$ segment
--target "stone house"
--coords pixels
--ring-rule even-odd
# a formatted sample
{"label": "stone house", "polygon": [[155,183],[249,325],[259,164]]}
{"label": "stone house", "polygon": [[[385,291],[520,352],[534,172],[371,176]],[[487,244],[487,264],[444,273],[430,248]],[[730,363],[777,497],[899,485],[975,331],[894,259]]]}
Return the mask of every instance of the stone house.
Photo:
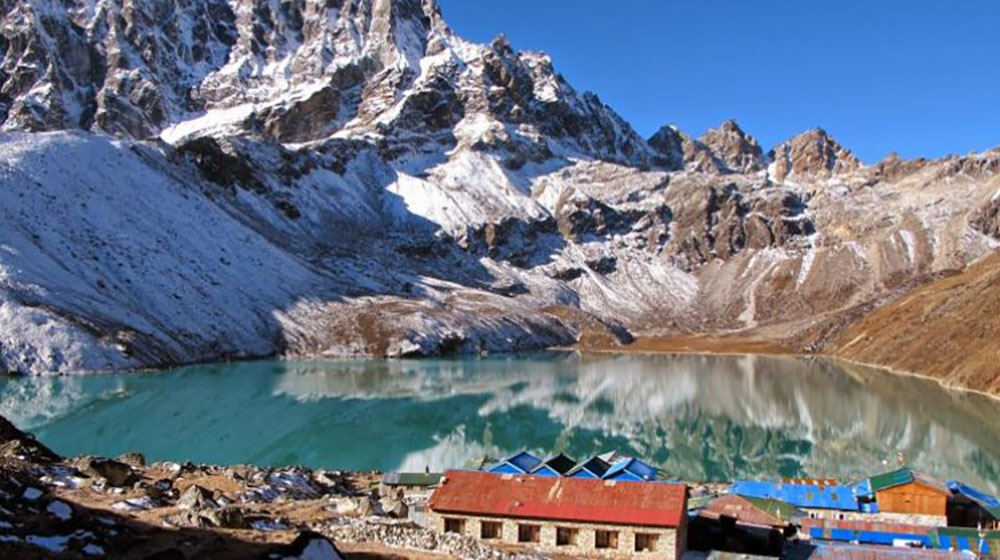
{"label": "stone house", "polygon": [[428,507],[428,527],[442,533],[458,533],[486,541],[521,546],[542,552],[576,557],[678,559],[685,549],[687,522],[687,487],[682,484],[601,480],[459,471],[449,471],[430,499]]}

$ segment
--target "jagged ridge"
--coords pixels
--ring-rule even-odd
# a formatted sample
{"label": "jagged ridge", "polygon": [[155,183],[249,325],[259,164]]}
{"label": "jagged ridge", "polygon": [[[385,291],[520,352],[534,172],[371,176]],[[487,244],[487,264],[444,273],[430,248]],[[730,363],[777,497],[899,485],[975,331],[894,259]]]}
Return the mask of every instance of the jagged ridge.
{"label": "jagged ridge", "polygon": [[993,200],[1000,156],[995,152],[931,161],[888,160],[867,168],[821,129],[810,130],[767,152],[732,120],[694,139],[670,126],[646,141],[594,94],[577,92],[558,74],[546,54],[516,51],[503,36],[486,46],[468,43],[450,31],[434,1],[358,0],[288,3],[179,0],[168,5],[127,0],[59,2],[10,2],[1,25],[0,106],[6,155],[0,165],[4,242],[13,249],[0,255],[7,327],[0,332],[4,367],[33,372],[120,368],[278,353],[301,355],[389,354],[506,350],[569,343],[595,329],[623,341],[631,331],[700,332],[743,331],[814,349],[806,334],[835,327],[857,309],[978,259],[997,247]]}

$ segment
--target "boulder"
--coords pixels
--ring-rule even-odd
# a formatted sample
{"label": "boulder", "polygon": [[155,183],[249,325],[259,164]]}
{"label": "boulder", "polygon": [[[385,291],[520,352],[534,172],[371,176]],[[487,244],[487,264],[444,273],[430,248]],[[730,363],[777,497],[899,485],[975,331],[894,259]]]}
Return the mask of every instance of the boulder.
{"label": "boulder", "polygon": [[105,479],[108,486],[119,488],[131,485],[135,479],[135,475],[131,466],[122,462],[110,459],[87,457],[82,459],[79,466],[81,471],[91,476]]}
{"label": "boulder", "polygon": [[364,497],[359,500],[357,510],[356,508],[357,515],[364,517],[376,515],[378,510],[377,503],[368,497]]}
{"label": "boulder", "polygon": [[359,504],[357,499],[349,497],[342,498],[338,498],[333,501],[334,509],[338,515],[357,515],[359,508]]}
{"label": "boulder", "polygon": [[196,528],[211,528],[244,529],[248,525],[242,510],[237,506],[214,509],[187,509],[166,517],[166,521],[177,527]]}
{"label": "boulder", "polygon": [[21,431],[5,418],[0,415],[0,456],[23,456],[35,460],[45,462],[58,461],[60,457],[43,445],[36,441],[32,435]]}
{"label": "boulder", "polygon": [[142,468],[146,466],[146,461],[144,456],[142,453],[134,452],[130,452],[120,456],[117,460],[122,463],[124,463],[134,468]]}
{"label": "boulder", "polygon": [[380,502],[380,506],[383,513],[387,516],[400,519],[404,519],[408,517],[408,507],[406,503],[400,499],[393,497],[385,497]]}
{"label": "boulder", "polygon": [[199,511],[209,509],[214,509],[218,507],[213,498],[212,492],[202,487],[195,484],[188,487],[181,495],[177,503],[177,507],[184,510],[188,510]]}

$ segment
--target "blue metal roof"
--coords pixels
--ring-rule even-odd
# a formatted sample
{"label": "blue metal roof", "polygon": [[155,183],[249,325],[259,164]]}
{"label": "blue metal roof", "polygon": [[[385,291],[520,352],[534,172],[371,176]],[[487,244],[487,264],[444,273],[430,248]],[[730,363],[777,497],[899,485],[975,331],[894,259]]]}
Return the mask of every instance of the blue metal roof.
{"label": "blue metal roof", "polygon": [[566,476],[580,478],[602,478],[611,466],[597,455],[580,464],[566,473]]}
{"label": "blue metal roof", "polygon": [[996,519],[1000,519],[1000,500],[993,496],[975,488],[967,485],[956,480],[951,480],[946,484],[953,493],[965,496],[976,503]]}
{"label": "blue metal roof", "polygon": [[541,463],[541,459],[525,451],[522,451],[503,460],[489,468],[487,472],[500,473],[510,473],[511,469],[517,471],[510,474],[524,473],[528,473]]}
{"label": "blue metal roof", "polygon": [[531,472],[531,474],[537,476],[557,478],[563,476],[548,465],[543,464]]}
{"label": "blue metal roof", "polygon": [[903,540],[920,543],[926,546],[931,546],[930,536],[924,534],[897,532],[854,530],[850,529],[834,528],[827,530],[821,527],[811,527],[808,534],[814,539],[828,540],[848,542],[856,542],[866,544],[875,544],[892,546],[896,540]]}
{"label": "blue metal roof", "polygon": [[969,558],[961,553],[943,550],[916,549],[868,544],[854,544],[838,542],[814,542],[812,543],[797,543],[786,547],[782,557],[791,560],[907,560],[929,560],[958,559]]}
{"label": "blue metal roof", "polygon": [[731,492],[739,495],[762,498],[770,498],[784,501],[801,508],[828,509],[846,511],[859,511],[860,507],[857,499],[850,487],[840,485],[822,486],[807,484],[795,484],[760,481],[735,481],[732,486]]}
{"label": "blue metal roof", "polygon": [[548,457],[532,470],[532,474],[536,474],[542,476],[549,476],[558,477],[562,476],[571,470],[576,466],[576,461],[562,453]]}
{"label": "blue metal roof", "polygon": [[649,465],[638,459],[632,458],[627,458],[618,461],[608,469],[602,477],[608,479],[628,478],[640,481],[654,480],[657,476],[657,469]]}
{"label": "blue metal roof", "polygon": [[873,498],[876,497],[872,488],[870,479],[866,478],[851,485],[852,490],[858,498]]}

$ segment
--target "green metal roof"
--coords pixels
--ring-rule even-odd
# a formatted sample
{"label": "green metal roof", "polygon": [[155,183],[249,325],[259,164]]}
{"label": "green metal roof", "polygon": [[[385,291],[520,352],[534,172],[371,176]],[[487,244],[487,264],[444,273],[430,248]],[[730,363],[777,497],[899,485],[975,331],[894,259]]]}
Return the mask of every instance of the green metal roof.
{"label": "green metal roof", "polygon": [[444,474],[438,473],[421,473],[388,473],[383,476],[382,482],[387,485],[392,486],[433,486],[439,484]]}
{"label": "green metal roof", "polygon": [[894,471],[878,475],[870,478],[871,490],[875,492],[894,487],[915,482],[923,486],[934,489],[944,494],[950,494],[950,491],[944,483],[925,473],[905,467]]}
{"label": "green metal roof", "polygon": [[871,485],[873,491],[878,491],[910,483],[914,480],[913,472],[908,468],[902,468],[895,471],[890,472],[871,477],[870,479]]}
{"label": "green metal roof", "polygon": [[739,496],[755,507],[773,516],[776,516],[783,520],[791,520],[796,518],[807,517],[806,513],[787,502],[775,499],[744,496]]}

